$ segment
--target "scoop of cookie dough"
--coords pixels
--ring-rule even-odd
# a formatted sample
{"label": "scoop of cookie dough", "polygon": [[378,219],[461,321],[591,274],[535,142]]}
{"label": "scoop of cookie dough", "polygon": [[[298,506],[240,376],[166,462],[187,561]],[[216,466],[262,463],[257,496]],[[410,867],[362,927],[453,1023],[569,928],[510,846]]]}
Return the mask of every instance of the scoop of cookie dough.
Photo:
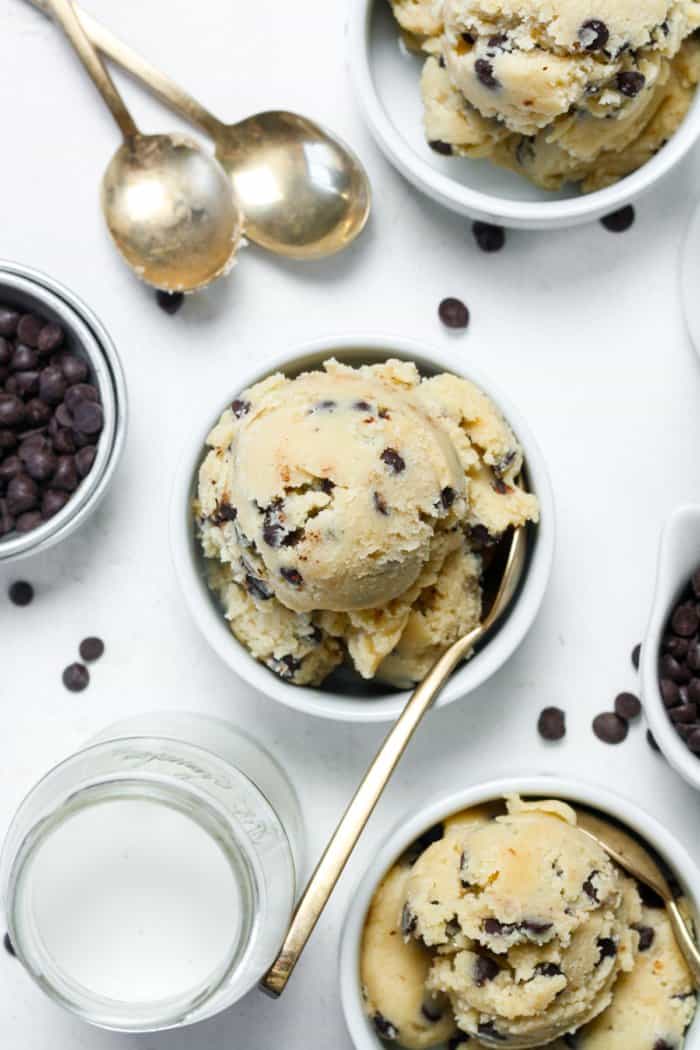
{"label": "scoop of cookie dough", "polygon": [[428,989],[448,994],[460,1030],[486,1040],[506,1039],[519,1046],[539,1046],[581,1026],[608,1007],[618,973],[633,967],[637,940],[633,927],[640,917],[640,904],[634,884],[622,876],[599,847],[576,829],[574,811],[558,801],[529,804],[511,799],[507,815],[432,845],[416,863],[406,888],[407,925],[412,935],[438,951],[428,981]]}

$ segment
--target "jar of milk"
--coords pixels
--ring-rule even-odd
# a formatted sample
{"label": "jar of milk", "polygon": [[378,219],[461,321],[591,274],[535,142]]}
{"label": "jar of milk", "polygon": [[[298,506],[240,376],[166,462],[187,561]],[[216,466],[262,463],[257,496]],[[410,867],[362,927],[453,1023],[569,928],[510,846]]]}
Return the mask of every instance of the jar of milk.
{"label": "jar of milk", "polygon": [[259,744],[226,722],[192,714],[164,713],[138,717],[112,726],[46,775],[24,800],[9,830],[0,863],[0,875],[9,935],[19,960],[42,989],[57,1002],[97,1026],[124,1032],[148,1032],[190,1024],[211,1016],[234,1003],[256,984],[274,959],[288,927],[295,896],[303,834],[297,797],[284,771]]}

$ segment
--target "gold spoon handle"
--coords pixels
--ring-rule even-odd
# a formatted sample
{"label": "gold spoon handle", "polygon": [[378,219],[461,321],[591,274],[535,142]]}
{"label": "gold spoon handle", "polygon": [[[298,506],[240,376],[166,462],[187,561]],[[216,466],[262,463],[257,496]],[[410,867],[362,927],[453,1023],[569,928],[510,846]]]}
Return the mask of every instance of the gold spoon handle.
{"label": "gold spoon handle", "polygon": [[[174,81],[150,63],[137,52],[118,38],[108,29],[80,7],[77,3],[72,3],[73,11],[83,30],[92,45],[144,84],[158,97],[176,110],[191,123],[201,128],[213,138],[225,126],[207,109]],[[38,8],[50,15],[52,0],[29,0]]]}
{"label": "gold spoon handle", "polygon": [[696,987],[700,987],[700,951],[674,899],[668,899],[666,903],[666,910],[673,929],[676,941],[692,974]]}
{"label": "gold spoon handle", "polygon": [[125,140],[138,134],[138,128],[126,107],[110,76],[82,28],[69,0],[48,0],[49,9],[60,25],[111,112]]}
{"label": "gold spoon handle", "polygon": [[331,838],[297,906],[287,935],[276,960],[261,981],[261,989],[276,998],[282,994],[298,960],[343,870],[383,791],[421,720],[442,688],[452,670],[477,642],[486,628],[480,625],[449,648],[411,696],[398,720],[386,738]]}

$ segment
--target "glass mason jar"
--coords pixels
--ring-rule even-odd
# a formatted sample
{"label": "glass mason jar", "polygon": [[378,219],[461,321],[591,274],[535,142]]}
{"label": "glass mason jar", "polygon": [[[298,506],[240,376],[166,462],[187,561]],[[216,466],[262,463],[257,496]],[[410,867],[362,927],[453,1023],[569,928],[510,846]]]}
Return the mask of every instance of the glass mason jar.
{"label": "glass mason jar", "polygon": [[55,1001],[94,1025],[125,1032],[155,1031],[194,1023],[229,1007],[254,986],[271,964],[286,932],[294,902],[303,834],[296,793],[279,765],[257,742],[224,721],[191,714],[163,713],[139,717],[113,725],[46,775],[26,797],[10,826],[0,863],[0,878],[9,934],[18,958],[40,987]]}

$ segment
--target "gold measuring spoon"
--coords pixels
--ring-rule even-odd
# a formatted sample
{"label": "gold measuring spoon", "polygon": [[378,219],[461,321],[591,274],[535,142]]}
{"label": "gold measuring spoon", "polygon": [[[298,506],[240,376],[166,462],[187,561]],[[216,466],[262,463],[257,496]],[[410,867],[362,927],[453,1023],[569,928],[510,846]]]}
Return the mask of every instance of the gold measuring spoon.
{"label": "gold measuring spoon", "polygon": [[[76,4],[72,6],[92,44],[145,84],[157,96],[214,140],[217,158],[232,181],[239,206],[243,212],[245,236],[273,253],[296,259],[319,259],[333,254],[349,246],[365,227],[371,208],[371,188],[364,168],[353,152],[328,131],[307,118],[285,111],[263,112],[231,125],[223,123],[180,87],[116,37]],[[30,0],[47,14],[49,0]]]}
{"label": "gold measuring spoon", "polygon": [[117,249],[138,276],[150,285],[168,291],[190,291],[204,286],[225,273],[232,264],[241,233],[240,214],[227,177],[220,165],[193,141],[182,135],[141,135],[100,58],[82,28],[69,0],[43,0],[40,6],[57,20],[110,110],[125,140],[105,171],[102,186],[102,211]]}
{"label": "gold measuring spoon", "polygon": [[287,936],[278,957],[261,982],[262,989],[274,997],[281,995],[308,940],[373,810],[412,736],[454,669],[474,648],[502,617],[511,604],[524,568],[527,545],[526,530],[521,527],[513,531],[507,558],[493,603],[481,624],[453,644],[436,663],[423,681],[417,686],[396,723],[386,738],[334,833],[296,908]]}
{"label": "gold measuring spoon", "polygon": [[653,856],[631,835],[613,824],[587,811],[577,809],[577,822],[580,829],[597,843],[620,868],[654,891],[663,902],[678,946],[683,955],[697,987],[700,987],[700,952],[685,922],[666,878]]}

